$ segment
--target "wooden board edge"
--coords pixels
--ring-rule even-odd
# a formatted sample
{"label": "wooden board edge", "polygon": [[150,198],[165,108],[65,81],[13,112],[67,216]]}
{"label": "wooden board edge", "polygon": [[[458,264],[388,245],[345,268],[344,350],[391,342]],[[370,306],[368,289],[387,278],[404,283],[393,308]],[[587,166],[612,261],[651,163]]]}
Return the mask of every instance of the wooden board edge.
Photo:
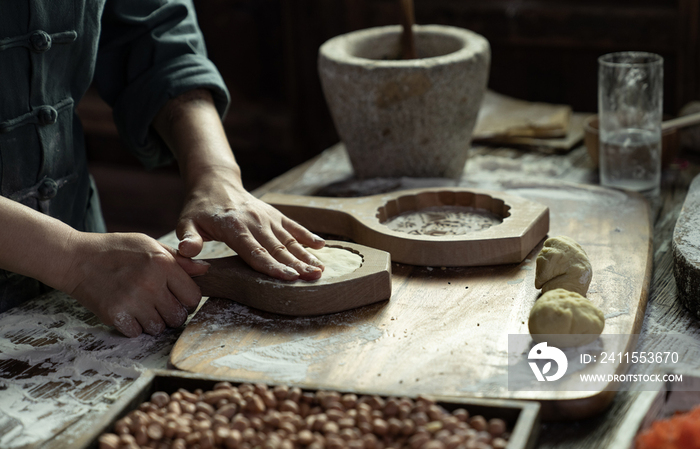
{"label": "wooden board edge", "polygon": [[558,399],[538,401],[542,407],[541,416],[543,421],[572,421],[590,418],[598,415],[607,409],[611,404],[618,391],[606,390],[594,394],[590,396],[580,398],[564,400]]}
{"label": "wooden board edge", "polygon": [[[150,387],[157,373],[153,370],[147,370],[133,382],[119,399],[112,404],[106,412],[93,418],[88,415],[87,419],[91,420],[90,431],[80,433],[74,437],[70,429],[54,438],[50,443],[41,447],[49,447],[64,448],[68,447],[80,449],[98,449],[98,437],[114,424],[119,419],[127,414],[129,410],[136,408],[145,398],[144,394]],[[85,426],[80,426],[81,430]]]}
{"label": "wooden board edge", "polygon": [[644,421],[648,419],[652,410],[660,408],[665,400],[665,389],[655,391],[641,391],[632,403],[629,410],[618,427],[613,438],[608,446],[609,448],[628,449],[634,449],[634,442],[636,436],[643,425]]}

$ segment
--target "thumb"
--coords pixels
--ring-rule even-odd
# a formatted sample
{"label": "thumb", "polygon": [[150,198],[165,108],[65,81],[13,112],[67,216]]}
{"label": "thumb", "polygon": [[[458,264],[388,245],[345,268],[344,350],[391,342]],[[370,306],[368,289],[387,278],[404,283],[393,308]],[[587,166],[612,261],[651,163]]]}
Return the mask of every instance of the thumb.
{"label": "thumb", "polygon": [[203,260],[191,259],[183,256],[179,254],[175,254],[175,258],[182,269],[191,277],[201,276],[205,274],[210,267],[209,263]]}
{"label": "thumb", "polygon": [[203,247],[203,240],[196,227],[192,219],[187,218],[179,220],[176,230],[176,234],[180,241],[178,247],[178,253],[186,258],[190,258],[194,257],[200,253]]}
{"label": "thumb", "polygon": [[203,260],[198,260],[185,257],[180,254],[175,249],[163,244],[161,245],[173,256],[180,267],[191,277],[201,276],[205,274],[210,267],[209,263]]}

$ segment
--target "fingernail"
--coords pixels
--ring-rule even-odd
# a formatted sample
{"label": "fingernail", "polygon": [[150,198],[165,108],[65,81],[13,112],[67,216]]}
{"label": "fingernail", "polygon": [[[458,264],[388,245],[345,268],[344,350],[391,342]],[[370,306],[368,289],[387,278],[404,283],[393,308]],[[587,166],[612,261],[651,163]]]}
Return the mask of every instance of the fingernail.
{"label": "fingernail", "polygon": [[315,257],[312,256],[310,260],[310,264],[313,265],[317,267],[322,267],[323,265],[323,264],[320,260]]}
{"label": "fingernail", "polygon": [[286,266],[282,269],[285,274],[292,276],[299,276],[299,273],[295,270],[290,267]]}
{"label": "fingernail", "polygon": [[306,273],[310,273],[314,272],[321,271],[320,268],[312,266],[307,265],[304,269],[304,270]]}
{"label": "fingernail", "polygon": [[313,238],[315,242],[325,242],[325,240],[319,236],[315,234],[312,234]]}
{"label": "fingernail", "polygon": [[193,263],[197,264],[197,265],[210,267],[211,265],[210,263],[204,260],[198,259],[191,259]]}

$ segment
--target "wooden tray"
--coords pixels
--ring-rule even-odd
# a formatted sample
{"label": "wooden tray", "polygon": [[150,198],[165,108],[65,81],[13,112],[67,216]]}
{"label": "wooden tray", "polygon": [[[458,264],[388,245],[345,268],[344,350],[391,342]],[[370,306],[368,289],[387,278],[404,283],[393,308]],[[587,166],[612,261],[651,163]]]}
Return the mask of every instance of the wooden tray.
{"label": "wooden tray", "polygon": [[636,436],[643,430],[648,428],[655,420],[668,418],[677,412],[686,412],[700,404],[700,372],[672,373],[682,375],[684,387],[682,391],[677,391],[675,387],[679,384],[672,382],[660,383],[657,390],[640,392],[632,404],[626,416],[618,427],[614,438],[608,446],[611,449],[634,449]]}
{"label": "wooden tray", "polygon": [[[615,391],[569,392],[512,392],[508,390],[508,334],[528,334],[527,322],[530,310],[540,291],[534,288],[535,258],[541,247],[539,243],[522,263],[487,267],[421,267],[399,264],[392,265],[392,300],[324,317],[292,319],[256,311],[225,300],[209,300],[192,320],[174,347],[171,356],[171,365],[183,370],[271,383],[290,382],[304,387],[379,392],[386,395],[406,395],[429,394],[455,398],[482,397],[537,400],[543,403],[543,417],[547,419],[577,419],[597,414],[606,408],[614,396]],[[652,239],[648,205],[642,196],[596,187],[560,183],[544,184],[522,183],[509,185],[506,192],[542,203],[550,208],[550,236],[567,235],[580,243],[587,252],[593,267],[593,278],[587,297],[606,314],[605,334],[637,334],[643,320],[650,280]],[[618,364],[616,373],[626,372],[627,367]]]}
{"label": "wooden tray", "polygon": [[[148,370],[131,387],[130,392],[118,400],[107,414],[103,415],[88,433],[78,441],[73,441],[70,447],[94,449],[98,448],[98,439],[100,435],[111,430],[116,421],[138,407],[143,402],[148,400],[154,391],[174,392],[181,388],[192,390],[199,388],[205,391],[212,389],[217,382],[226,380],[235,385],[241,382],[235,379],[165,370]],[[463,407],[473,415],[480,414],[487,419],[498,418],[504,419],[512,431],[508,449],[534,449],[539,431],[539,404],[521,401],[475,399],[451,400],[435,397],[445,409],[450,410]],[[343,393],[351,393],[351,390],[342,390]]]}

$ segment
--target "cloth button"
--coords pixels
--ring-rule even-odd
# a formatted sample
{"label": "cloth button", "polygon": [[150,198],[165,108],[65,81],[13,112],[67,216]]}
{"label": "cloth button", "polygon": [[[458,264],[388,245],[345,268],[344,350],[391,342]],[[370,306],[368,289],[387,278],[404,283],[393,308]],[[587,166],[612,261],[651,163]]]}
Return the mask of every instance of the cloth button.
{"label": "cloth button", "polygon": [[30,42],[34,51],[39,53],[44,52],[50,49],[52,44],[52,39],[50,35],[43,31],[39,30],[32,33],[30,37]]}
{"label": "cloth button", "polygon": [[37,189],[38,195],[39,200],[47,200],[51,199],[55,197],[58,191],[58,184],[53,179],[49,178],[45,178],[41,183]]}
{"label": "cloth button", "polygon": [[38,114],[39,122],[43,125],[47,125],[54,124],[57,120],[58,113],[56,109],[50,106],[42,106],[39,110]]}

